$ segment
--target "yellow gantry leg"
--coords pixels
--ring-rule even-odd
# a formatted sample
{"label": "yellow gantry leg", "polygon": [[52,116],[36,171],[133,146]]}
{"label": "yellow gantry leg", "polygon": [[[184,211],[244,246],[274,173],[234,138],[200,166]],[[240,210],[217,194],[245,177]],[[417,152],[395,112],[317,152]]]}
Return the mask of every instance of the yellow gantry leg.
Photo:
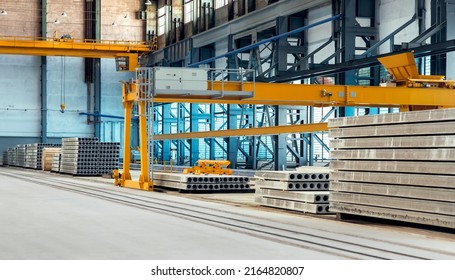
{"label": "yellow gantry leg", "polygon": [[147,145],[146,114],[146,101],[138,101],[139,113],[140,144],[141,162],[141,172],[138,181],[132,181],[130,170],[131,156],[131,128],[132,110],[134,101],[138,99],[137,92],[130,90],[128,84],[123,84],[122,89],[123,95],[122,93],[125,120],[124,125],[124,139],[123,162],[123,173],[121,174],[117,171],[114,172],[115,185],[148,191],[153,191],[153,185],[149,176],[149,161]]}

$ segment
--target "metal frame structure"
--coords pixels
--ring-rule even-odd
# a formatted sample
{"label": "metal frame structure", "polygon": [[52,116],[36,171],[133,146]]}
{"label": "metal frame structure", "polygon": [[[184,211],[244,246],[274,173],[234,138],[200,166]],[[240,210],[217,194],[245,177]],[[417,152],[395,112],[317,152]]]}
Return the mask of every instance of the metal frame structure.
{"label": "metal frame structure", "polygon": [[[125,111],[124,154],[123,173],[114,172],[115,184],[120,186],[145,190],[153,190],[153,170],[150,159],[154,156],[155,139],[162,140],[192,139],[205,136],[209,138],[245,135],[252,136],[268,134],[303,133],[327,130],[327,123],[317,124],[283,125],[279,124],[268,129],[262,128],[244,128],[236,130],[229,129],[224,131],[210,131],[203,133],[184,133],[155,136],[155,103],[177,102],[195,104],[205,103],[214,104],[222,103],[231,105],[250,106],[265,104],[272,105],[286,105],[328,107],[364,106],[379,107],[398,107],[403,110],[416,109],[422,109],[429,106],[436,108],[455,107],[455,81],[449,81],[441,82],[441,76],[420,75],[419,80],[424,83],[428,83],[431,87],[422,86],[414,82],[414,76],[417,70],[412,53],[402,53],[389,58],[384,58],[380,61],[390,72],[394,73],[397,81],[409,80],[400,86],[390,87],[333,85],[279,84],[247,82],[241,81],[234,82],[216,81],[211,80],[200,84],[198,80],[185,82],[186,77],[193,77],[206,72],[188,69],[176,74],[177,68],[143,68],[137,68],[136,79],[129,83],[123,83],[122,94]],[[141,172],[138,180],[132,180],[130,172],[130,150],[131,125],[133,105],[135,101],[138,103],[139,113]],[[275,92],[286,92],[287,94],[279,96]],[[280,144],[275,143],[275,149],[280,149]],[[324,146],[323,140],[319,139],[320,144]],[[190,124],[195,121],[190,118]],[[283,168],[287,167],[283,161]]]}
{"label": "metal frame structure", "polygon": [[[310,51],[308,44],[308,31],[304,27],[314,23],[307,20],[308,10],[331,1],[279,1],[246,17],[236,19],[226,24],[198,34],[189,39],[177,42],[148,57],[148,66],[160,65],[179,66],[206,64],[210,67],[215,67],[215,57],[227,57],[226,68],[254,69],[258,82],[291,82],[319,84],[377,85],[386,72],[381,69],[376,59],[379,55],[379,48],[386,49],[385,54],[403,50],[415,50],[416,57],[435,55],[455,50],[455,42],[441,33],[451,33],[446,24],[447,10],[444,6],[453,1],[433,0],[431,28],[425,29],[425,19],[423,15],[425,1],[415,0],[415,14],[394,31],[380,39],[377,23],[378,0],[332,0],[331,7],[333,17],[342,13],[343,19],[331,21],[331,31],[325,43]],[[164,151],[155,155],[161,160],[174,160],[180,164],[192,164],[198,159],[216,159],[218,154],[231,161],[232,168],[271,169],[281,169],[304,165],[324,164],[324,159],[328,154],[326,136],[322,133],[291,133],[293,134],[235,136],[198,139],[191,138],[166,140],[162,137],[155,145],[171,148],[174,158]],[[212,130],[218,130],[217,121],[223,119],[223,128],[230,129],[272,127],[278,125],[320,123],[330,117],[347,116],[358,113],[371,114],[392,110],[386,105],[384,109],[362,105],[362,109],[348,107],[330,107],[322,110],[316,107],[279,105],[241,105],[236,104],[193,105],[162,105],[185,108],[185,114],[166,118],[166,122],[181,124],[179,132],[192,132],[185,136],[201,135],[198,123],[202,122]],[[408,43],[398,46],[394,43],[396,36],[415,21],[419,25],[419,35]],[[217,47],[215,41],[228,34],[228,46],[226,55],[215,55]],[[217,112],[213,115],[213,106],[223,109],[224,114]],[[194,120],[186,125],[180,117]],[[288,35],[292,30],[305,30]],[[368,97],[367,104],[376,102]],[[425,44],[432,37],[432,45]],[[198,115],[208,116],[203,121]],[[289,8],[298,2],[300,6]]]}

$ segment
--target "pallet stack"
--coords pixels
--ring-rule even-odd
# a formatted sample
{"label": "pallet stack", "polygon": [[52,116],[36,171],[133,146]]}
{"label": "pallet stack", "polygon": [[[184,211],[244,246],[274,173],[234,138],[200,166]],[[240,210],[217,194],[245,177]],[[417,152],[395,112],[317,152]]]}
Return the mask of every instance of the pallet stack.
{"label": "pallet stack", "polygon": [[277,208],[299,211],[306,213],[321,214],[329,214],[329,177],[329,169],[321,167],[302,167],[295,171],[257,171],[255,184],[256,188],[255,198],[255,202],[261,205]]}
{"label": "pallet stack", "polygon": [[[46,171],[51,171],[54,165],[54,156],[60,156],[62,148],[56,148],[46,147],[42,149],[42,155],[41,160],[42,162],[40,166],[41,166],[41,170]],[[60,164],[60,162],[57,163]]]}
{"label": "pallet stack", "polygon": [[94,138],[62,138],[62,146],[61,165],[60,172],[73,175],[88,175],[95,176],[100,175],[98,165],[99,142],[97,138],[93,137]]}
{"label": "pallet stack", "polygon": [[119,164],[120,142],[100,142],[99,145],[99,159],[98,157],[99,163],[98,165],[99,169],[99,173],[102,175],[107,174],[111,174],[113,170],[119,169]]}
{"label": "pallet stack", "polygon": [[180,191],[203,192],[218,192],[222,191],[235,192],[243,192],[250,191],[250,178],[246,176],[224,175],[217,175],[213,174],[203,175],[173,173],[153,172],[153,181],[155,186],[177,189]]}
{"label": "pallet stack", "polygon": [[455,227],[455,108],[423,111],[334,119],[329,121],[329,137],[334,139],[329,143],[332,149],[331,177],[330,196],[330,210],[342,214],[351,214],[452,228]]}

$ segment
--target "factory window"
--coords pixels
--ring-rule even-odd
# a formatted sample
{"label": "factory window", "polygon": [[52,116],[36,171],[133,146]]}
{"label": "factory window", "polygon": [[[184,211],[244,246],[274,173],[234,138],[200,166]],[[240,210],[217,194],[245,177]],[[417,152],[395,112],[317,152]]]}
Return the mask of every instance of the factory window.
{"label": "factory window", "polygon": [[165,33],[166,23],[166,6],[164,6],[158,9],[158,35],[162,35]]}
{"label": "factory window", "polygon": [[216,0],[215,3],[215,9],[221,8],[222,7],[228,4],[228,0]]}
{"label": "factory window", "polygon": [[184,9],[184,23],[187,23],[193,20],[193,0],[185,0]]}

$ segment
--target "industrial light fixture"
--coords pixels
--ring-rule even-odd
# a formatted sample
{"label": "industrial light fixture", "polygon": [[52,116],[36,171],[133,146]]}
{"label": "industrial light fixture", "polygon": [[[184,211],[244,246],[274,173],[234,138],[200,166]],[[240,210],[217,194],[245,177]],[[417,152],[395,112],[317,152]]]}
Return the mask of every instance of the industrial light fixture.
{"label": "industrial light fixture", "polygon": [[126,15],[125,13],[124,19],[128,19],[129,18],[127,13]]}
{"label": "industrial light fixture", "polygon": [[145,5],[149,6],[147,5],[152,5],[151,1],[149,0],[147,0],[145,3]]}
{"label": "industrial light fixture", "polygon": [[54,24],[60,24],[60,21],[57,19],[55,19],[54,22]]}
{"label": "industrial light fixture", "polygon": [[64,10],[61,14],[62,17],[67,17],[67,15],[65,11]]}
{"label": "industrial light fixture", "polygon": [[3,9],[0,13],[0,15],[7,15],[7,11]]}
{"label": "industrial light fixture", "polygon": [[116,22],[114,20],[114,23],[113,21],[111,25],[113,26],[117,26]]}

